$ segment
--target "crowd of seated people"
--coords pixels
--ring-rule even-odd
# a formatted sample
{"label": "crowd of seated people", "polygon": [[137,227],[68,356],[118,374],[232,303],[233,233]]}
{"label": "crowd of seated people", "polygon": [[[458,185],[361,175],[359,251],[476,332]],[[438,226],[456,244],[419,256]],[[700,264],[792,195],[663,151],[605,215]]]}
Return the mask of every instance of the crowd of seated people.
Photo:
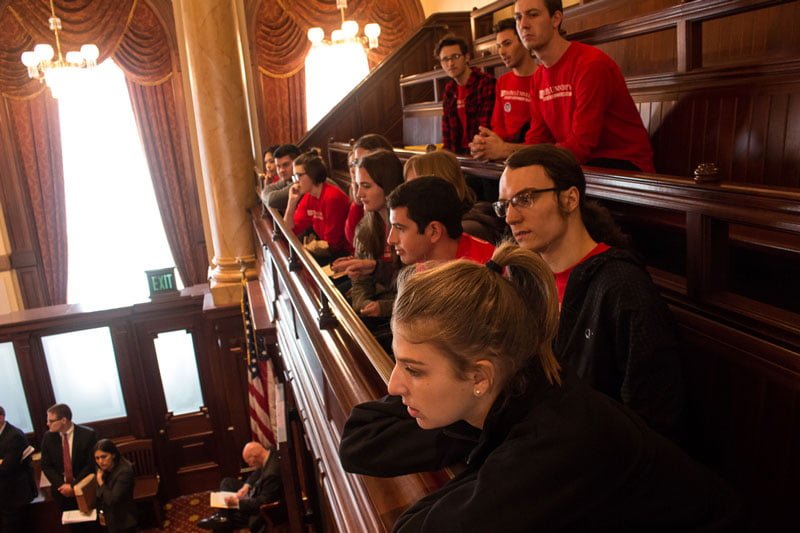
{"label": "crowd of seated people", "polygon": [[[495,80],[469,67],[468,49],[453,35],[441,40],[434,52],[451,80],[445,93],[443,138],[446,149],[410,157],[399,175],[400,162],[389,146],[360,145],[362,137],[348,157],[353,203],[347,216],[356,257],[340,259],[333,268],[347,272],[354,283],[350,302],[396,359],[386,398],[355,407],[345,428],[341,448],[342,462],[349,471],[389,477],[466,462],[466,469],[442,489],[409,508],[395,526],[396,530],[531,530],[535,528],[577,530],[730,530],[740,522],[737,498],[720,480],[682,454],[684,398],[679,342],[671,315],[638,257],[607,211],[587,199],[582,164],[631,170],[653,171],[650,142],[616,63],[597,49],[563,39],[563,11],[560,0],[515,0],[514,17],[495,25],[497,49],[510,72],[502,77],[491,97],[494,112],[490,128],[476,108]],[[457,155],[466,156],[467,148],[473,158],[506,161],[495,202],[476,202],[475,191],[466,183]]]}

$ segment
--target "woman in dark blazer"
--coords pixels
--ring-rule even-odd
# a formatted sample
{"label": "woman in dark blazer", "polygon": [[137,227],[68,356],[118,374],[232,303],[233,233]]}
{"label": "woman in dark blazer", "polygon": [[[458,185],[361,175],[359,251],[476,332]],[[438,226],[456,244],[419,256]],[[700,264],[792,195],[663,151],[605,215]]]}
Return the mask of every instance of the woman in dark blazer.
{"label": "woman in dark blazer", "polygon": [[97,500],[98,510],[103,512],[107,531],[114,533],[127,533],[134,532],[139,530],[136,517],[136,506],[133,498],[134,484],[134,473],[131,463],[121,455],[115,444],[110,439],[100,439],[94,447],[94,456],[97,467]]}

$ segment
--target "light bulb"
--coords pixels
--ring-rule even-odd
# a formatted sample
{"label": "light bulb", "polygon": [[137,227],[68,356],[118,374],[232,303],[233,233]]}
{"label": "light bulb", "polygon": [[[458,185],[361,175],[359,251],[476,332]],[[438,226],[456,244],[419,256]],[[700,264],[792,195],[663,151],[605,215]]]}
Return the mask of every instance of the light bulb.
{"label": "light bulb", "polygon": [[324,32],[322,28],[318,27],[313,27],[308,30],[307,35],[309,40],[314,44],[318,44],[322,42],[324,38]]}
{"label": "light bulb", "polygon": [[353,39],[357,35],[359,30],[359,26],[357,22],[352,20],[347,20],[342,23],[341,29],[346,38]]}
{"label": "light bulb", "polygon": [[31,51],[27,51],[22,53],[21,58],[22,63],[27,67],[34,67],[38,64],[38,60],[35,52]]}
{"label": "light bulb", "polygon": [[375,23],[370,23],[364,26],[364,31],[365,35],[369,38],[378,38],[381,33],[381,29],[379,24]]}
{"label": "light bulb", "polygon": [[80,54],[88,63],[95,63],[99,56],[99,50],[97,46],[93,44],[86,44],[82,46],[81,45]]}
{"label": "light bulb", "polygon": [[331,40],[334,42],[339,42],[343,41],[345,37],[344,32],[340,29],[336,29],[338,30],[333,30],[331,36]]}
{"label": "light bulb", "polygon": [[34,52],[36,56],[39,61],[47,61],[52,59],[54,55],[54,50],[52,46],[48,44],[37,44],[34,48]]}

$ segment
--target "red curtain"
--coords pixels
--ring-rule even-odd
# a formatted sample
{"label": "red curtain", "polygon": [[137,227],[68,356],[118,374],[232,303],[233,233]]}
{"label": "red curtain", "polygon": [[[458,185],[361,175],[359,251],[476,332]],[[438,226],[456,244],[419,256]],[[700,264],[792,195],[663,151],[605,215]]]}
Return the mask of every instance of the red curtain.
{"label": "red curtain", "polygon": [[178,112],[176,94],[180,94],[180,80],[173,65],[169,37],[157,16],[146,3],[140,2],[136,7],[128,27],[113,57],[126,73],[129,92],[138,128],[144,147],[166,236],[183,283],[188,286],[206,281],[208,264],[199,213],[198,194],[188,155],[188,141],[184,134],[186,130]]}
{"label": "red curtain", "polygon": [[[253,56],[260,78],[262,122],[267,128],[262,134],[263,145],[296,141],[306,133],[305,82],[304,62],[310,45],[306,35],[310,27],[321,26],[328,35],[342,24],[340,14],[332,0],[261,0],[257,7],[252,27]],[[367,55],[372,68],[410,37],[424,20],[424,13],[418,0],[349,0],[346,18],[356,20],[362,26],[372,21],[381,25],[380,46]]]}

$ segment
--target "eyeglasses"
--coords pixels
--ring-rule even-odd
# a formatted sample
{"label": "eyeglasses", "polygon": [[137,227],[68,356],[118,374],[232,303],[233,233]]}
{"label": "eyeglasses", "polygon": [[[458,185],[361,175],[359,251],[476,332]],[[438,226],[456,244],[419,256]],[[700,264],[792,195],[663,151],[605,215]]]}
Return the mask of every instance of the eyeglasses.
{"label": "eyeglasses", "polygon": [[507,214],[509,204],[516,208],[525,208],[530,207],[537,198],[540,193],[559,191],[560,189],[556,187],[551,188],[542,189],[530,188],[524,189],[516,194],[509,200],[500,200],[493,203],[492,206],[496,215],[501,218],[504,218]]}
{"label": "eyeglasses", "polygon": [[459,53],[457,53],[450,56],[441,57],[440,59],[440,63],[444,64],[448,62],[453,62],[457,61],[463,57],[463,54]]}
{"label": "eyeglasses", "polygon": [[300,180],[300,176],[307,175],[309,175],[305,172],[300,172],[298,173],[294,173],[292,176],[292,177],[294,181],[298,181]]}

